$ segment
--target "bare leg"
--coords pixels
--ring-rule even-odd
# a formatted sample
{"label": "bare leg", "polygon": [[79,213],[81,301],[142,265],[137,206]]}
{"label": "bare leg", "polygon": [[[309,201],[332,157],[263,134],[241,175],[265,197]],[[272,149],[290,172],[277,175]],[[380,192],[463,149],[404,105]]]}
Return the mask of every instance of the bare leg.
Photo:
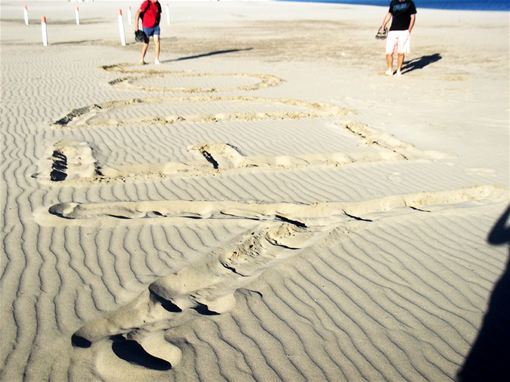
{"label": "bare leg", "polygon": [[387,69],[386,74],[388,75],[392,75],[393,73],[393,68],[392,70],[393,64],[393,56],[392,54],[388,54],[386,55]]}
{"label": "bare leg", "polygon": [[149,45],[148,41],[147,43],[144,43],[142,47],[141,56],[140,64],[143,64],[145,62],[144,59],[148,49]]}
{"label": "bare leg", "polygon": [[155,48],[155,62],[158,63],[159,63],[160,51],[160,37],[158,36],[154,36]]}
{"label": "bare leg", "polygon": [[398,53],[397,66],[397,72],[400,72],[401,69],[404,61],[405,56],[406,55]]}
{"label": "bare leg", "polygon": [[393,56],[392,54],[388,54],[386,55],[387,69],[392,70],[393,62]]}

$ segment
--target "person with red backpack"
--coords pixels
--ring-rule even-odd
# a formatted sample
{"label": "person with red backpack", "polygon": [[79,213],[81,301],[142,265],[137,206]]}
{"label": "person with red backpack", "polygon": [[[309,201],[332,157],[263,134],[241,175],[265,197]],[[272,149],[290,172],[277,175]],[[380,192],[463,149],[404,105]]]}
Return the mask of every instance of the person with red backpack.
{"label": "person with red backpack", "polygon": [[142,26],[144,34],[145,34],[144,43],[142,47],[140,65],[146,65],[145,58],[149,45],[150,37],[153,37],[155,45],[155,64],[158,65],[160,64],[159,58],[160,54],[160,29],[159,25],[161,17],[161,6],[158,0],[145,0],[135,14],[135,34],[139,28],[139,19],[142,19]]}

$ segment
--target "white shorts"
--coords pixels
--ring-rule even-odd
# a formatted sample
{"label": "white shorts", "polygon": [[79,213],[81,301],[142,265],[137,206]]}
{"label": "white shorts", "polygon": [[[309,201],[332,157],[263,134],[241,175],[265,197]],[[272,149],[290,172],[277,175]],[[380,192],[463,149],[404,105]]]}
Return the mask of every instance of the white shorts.
{"label": "white shorts", "polygon": [[389,31],[386,41],[386,54],[392,54],[396,52],[403,54],[410,53],[410,34],[408,30],[401,30],[397,31]]}

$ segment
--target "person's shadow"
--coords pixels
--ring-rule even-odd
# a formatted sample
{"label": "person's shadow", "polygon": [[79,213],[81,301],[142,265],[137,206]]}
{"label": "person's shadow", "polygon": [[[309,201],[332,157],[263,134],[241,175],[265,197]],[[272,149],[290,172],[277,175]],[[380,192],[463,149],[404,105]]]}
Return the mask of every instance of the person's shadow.
{"label": "person's shadow", "polygon": [[510,214],[510,205],[496,223],[489,234],[487,241],[492,245],[507,245],[509,250],[509,258],[506,269],[493,289],[488,308],[478,335],[464,363],[457,376],[457,381],[466,382],[485,381],[489,382],[510,380],[510,225],[508,221]]}
{"label": "person's shadow", "polygon": [[435,53],[431,55],[426,55],[419,58],[416,58],[405,62],[402,68],[402,74],[410,72],[415,70],[424,68],[428,65],[438,61],[442,59],[442,57],[439,53]]}
{"label": "person's shadow", "polygon": [[181,61],[196,59],[200,58],[213,56],[218,55],[233,53],[253,50],[252,46],[251,48],[235,49],[227,49],[208,52],[179,58],[162,61],[162,63],[174,62]]}

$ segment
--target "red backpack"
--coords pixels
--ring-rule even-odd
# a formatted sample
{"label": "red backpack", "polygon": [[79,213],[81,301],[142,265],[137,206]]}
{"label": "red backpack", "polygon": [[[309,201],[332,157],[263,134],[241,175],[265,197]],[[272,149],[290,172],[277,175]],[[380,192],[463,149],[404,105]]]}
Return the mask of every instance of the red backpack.
{"label": "red backpack", "polygon": [[[151,26],[149,27],[153,27],[159,24],[160,20],[160,16],[162,11],[161,6],[161,5],[158,0],[157,4],[158,10],[154,24]],[[150,8],[151,2],[150,0],[147,0],[147,5],[143,11],[141,12],[140,13],[140,17],[142,20],[142,27],[145,14],[146,11]]]}

